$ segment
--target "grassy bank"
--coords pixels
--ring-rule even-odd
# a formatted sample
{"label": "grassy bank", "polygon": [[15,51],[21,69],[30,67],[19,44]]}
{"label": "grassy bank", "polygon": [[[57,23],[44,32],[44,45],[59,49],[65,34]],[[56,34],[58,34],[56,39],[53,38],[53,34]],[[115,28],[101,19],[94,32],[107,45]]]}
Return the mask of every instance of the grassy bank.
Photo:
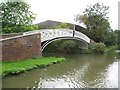
{"label": "grassy bank", "polygon": [[31,70],[35,68],[39,67],[43,68],[49,66],[51,64],[59,63],[65,61],[65,58],[50,57],[39,57],[41,58],[29,59],[21,61],[9,62],[3,62],[2,65],[2,73],[1,71],[0,76],[4,77],[5,76],[11,74],[17,74],[27,71]]}

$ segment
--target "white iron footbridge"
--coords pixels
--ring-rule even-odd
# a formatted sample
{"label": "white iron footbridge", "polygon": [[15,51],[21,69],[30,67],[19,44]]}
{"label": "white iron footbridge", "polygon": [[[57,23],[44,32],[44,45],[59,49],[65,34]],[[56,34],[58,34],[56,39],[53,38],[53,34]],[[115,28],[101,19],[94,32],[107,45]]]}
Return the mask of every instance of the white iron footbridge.
{"label": "white iron footbridge", "polygon": [[78,31],[77,31],[70,29],[39,29],[41,30],[36,30],[23,33],[26,34],[30,34],[41,33],[41,44],[42,42],[41,50],[43,51],[46,46],[52,42],[56,40],[65,39],[73,39],[77,40],[81,42],[80,45],[82,49],[83,47],[83,49],[88,47],[88,45],[90,42],[90,38],[88,37],[84,34]]}

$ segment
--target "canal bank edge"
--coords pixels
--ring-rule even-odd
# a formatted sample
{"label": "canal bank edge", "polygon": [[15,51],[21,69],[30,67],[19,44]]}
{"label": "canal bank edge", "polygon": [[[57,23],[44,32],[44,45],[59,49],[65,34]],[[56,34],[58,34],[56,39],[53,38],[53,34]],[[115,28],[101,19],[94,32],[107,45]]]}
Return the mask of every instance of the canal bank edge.
{"label": "canal bank edge", "polygon": [[41,58],[29,59],[21,61],[7,62],[3,62],[3,64],[1,61],[0,63],[2,63],[2,70],[0,73],[0,76],[2,76],[2,78],[8,75],[16,75],[20,73],[22,73],[26,71],[29,71],[36,68],[41,67],[39,68],[44,68],[52,64],[61,63],[65,61],[65,58],[61,57],[62,58],[52,57],[39,57]]}

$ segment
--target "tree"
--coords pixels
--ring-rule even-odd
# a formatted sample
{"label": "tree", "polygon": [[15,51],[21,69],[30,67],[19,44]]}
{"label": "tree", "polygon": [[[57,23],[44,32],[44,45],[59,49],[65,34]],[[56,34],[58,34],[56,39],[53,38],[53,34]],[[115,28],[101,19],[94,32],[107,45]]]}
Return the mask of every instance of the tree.
{"label": "tree", "polygon": [[89,37],[97,42],[101,42],[105,43],[106,40],[105,40],[107,36],[105,35],[111,31],[110,22],[109,24],[108,18],[107,16],[109,7],[108,6],[104,6],[102,3],[102,5],[98,3],[97,3],[92,6],[89,6],[88,9],[87,7],[83,13],[83,15],[81,15],[79,14],[75,16],[75,20],[80,23],[84,23],[84,26],[85,24],[87,30],[84,32],[86,32],[85,35],[86,33]]}
{"label": "tree", "polygon": [[107,46],[116,45],[117,45],[118,41],[118,34],[117,34],[113,31],[106,33],[105,42],[104,42]]}
{"label": "tree", "polygon": [[0,12],[2,16],[1,15],[2,21],[2,32],[5,33],[9,33],[20,32],[24,32],[30,30],[31,30],[32,21],[35,19],[35,15],[34,13],[30,11],[30,7],[27,3],[22,0],[18,1],[16,0],[16,2],[13,2],[9,0],[9,1],[4,2],[0,3],[0,6],[2,9]]}

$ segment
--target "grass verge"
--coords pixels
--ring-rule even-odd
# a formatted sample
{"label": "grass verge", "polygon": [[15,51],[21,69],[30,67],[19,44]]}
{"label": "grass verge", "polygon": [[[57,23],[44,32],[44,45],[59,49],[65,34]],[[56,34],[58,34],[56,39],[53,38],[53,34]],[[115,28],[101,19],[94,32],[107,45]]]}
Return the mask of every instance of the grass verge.
{"label": "grass verge", "polygon": [[50,64],[54,64],[59,63],[65,61],[65,58],[50,57],[39,57],[41,58],[29,59],[20,61],[8,62],[2,62],[2,69],[1,70],[3,71],[0,72],[0,76],[5,77],[6,75],[13,74],[17,74],[27,71],[31,70],[35,68],[39,67],[43,68],[49,66]]}

